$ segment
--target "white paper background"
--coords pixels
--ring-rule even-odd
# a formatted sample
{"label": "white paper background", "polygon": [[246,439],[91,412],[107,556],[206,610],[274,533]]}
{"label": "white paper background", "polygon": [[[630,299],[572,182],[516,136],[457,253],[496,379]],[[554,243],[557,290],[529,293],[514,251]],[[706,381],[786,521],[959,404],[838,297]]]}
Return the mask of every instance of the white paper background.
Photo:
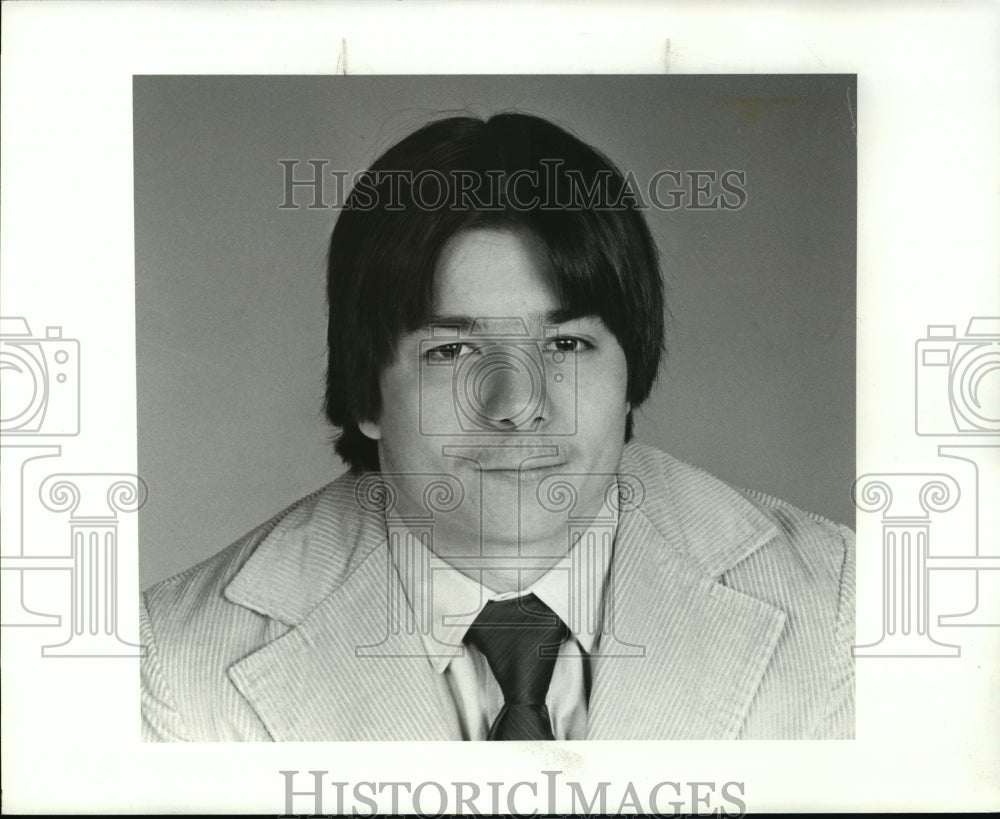
{"label": "white paper background", "polygon": [[[3,8],[2,314],[27,317],[37,335],[46,325],[62,325],[72,337],[83,339],[81,436],[58,440],[63,453],[46,468],[63,472],[132,472],[136,470],[131,131],[132,74],[333,73],[343,69],[342,39],[350,73],[857,72],[859,121],[858,473],[947,472],[968,477],[936,452],[941,440],[914,435],[914,344],[931,324],[965,325],[971,316],[1000,315],[998,160],[1000,137],[1000,10],[993,4],[771,4],[529,6],[525,5],[244,3],[6,3]],[[858,740],[839,743],[573,743],[521,749],[483,744],[220,745],[144,746],[138,742],[137,660],[41,658],[40,647],[65,640],[65,629],[3,629],[3,794],[7,812],[284,811],[282,769],[327,770],[337,780],[542,781],[541,769],[562,769],[565,780],[635,782],[639,794],[660,780],[743,781],[748,809],[968,809],[995,806],[1000,798],[1000,629],[931,627],[938,639],[961,646],[961,657],[949,659],[858,659]],[[881,528],[878,514],[859,514],[858,642],[876,642],[881,631]],[[120,636],[136,640],[136,516],[122,515],[119,530]],[[974,553],[977,520],[970,514],[944,520],[934,534],[953,556]],[[931,589],[942,612],[957,612],[974,591],[970,572],[933,572],[950,576]],[[65,553],[65,517],[50,516],[32,536],[53,539],[33,546],[36,554]],[[1000,623],[999,573],[982,572],[980,610]],[[4,556],[17,553],[11,477],[4,472]],[[979,533],[979,551],[1000,556],[999,535],[984,510]],[[51,572],[52,613],[66,610],[68,572]],[[996,450],[981,468],[980,481],[996,480]]]}

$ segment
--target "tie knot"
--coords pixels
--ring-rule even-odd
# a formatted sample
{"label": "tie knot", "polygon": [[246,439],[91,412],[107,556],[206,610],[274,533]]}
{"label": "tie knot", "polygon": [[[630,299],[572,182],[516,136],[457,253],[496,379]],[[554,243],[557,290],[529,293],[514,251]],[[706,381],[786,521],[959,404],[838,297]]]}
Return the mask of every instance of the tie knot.
{"label": "tie knot", "polygon": [[466,633],[466,641],[477,648],[486,658],[508,705],[544,705],[547,692],[561,644],[569,636],[569,630],[556,614],[533,594],[504,601],[489,601]]}

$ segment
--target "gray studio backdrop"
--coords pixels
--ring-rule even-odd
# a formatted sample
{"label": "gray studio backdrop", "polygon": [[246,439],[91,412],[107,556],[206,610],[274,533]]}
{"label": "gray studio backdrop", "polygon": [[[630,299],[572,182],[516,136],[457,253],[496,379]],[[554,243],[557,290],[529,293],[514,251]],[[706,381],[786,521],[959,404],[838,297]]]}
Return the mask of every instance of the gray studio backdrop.
{"label": "gray studio backdrop", "polygon": [[324,252],[337,209],[305,207],[314,201],[308,190],[295,193],[300,208],[279,209],[285,197],[283,160],[299,160],[298,177],[310,175],[308,160],[326,160],[325,170],[362,171],[384,148],[429,119],[447,113],[518,110],[547,116],[606,152],[642,186],[660,170],[744,172],[746,200],[741,209],[649,209],[647,215],[661,252],[670,314],[668,354],[656,392],[638,418],[637,438],[705,468],[733,484],[761,490],[853,527],[850,491],[855,472],[856,154],[854,77],[841,75],[761,76],[135,77],[134,90],[138,467],[151,492],[140,517],[140,580],[143,587],[204,559],[287,505],[343,472],[322,414],[325,347]]}

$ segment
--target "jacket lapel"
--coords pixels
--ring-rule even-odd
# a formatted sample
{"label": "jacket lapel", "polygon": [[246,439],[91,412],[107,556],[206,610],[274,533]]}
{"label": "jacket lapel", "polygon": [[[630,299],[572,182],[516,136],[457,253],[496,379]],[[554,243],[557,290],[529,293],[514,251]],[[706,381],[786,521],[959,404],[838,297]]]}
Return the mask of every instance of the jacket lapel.
{"label": "jacket lapel", "polygon": [[[723,573],[775,535],[775,525],[742,496],[712,477],[650,449],[628,446],[621,471],[639,479],[646,496],[638,508],[622,511],[604,603],[605,631],[594,654],[588,739],[727,739],[737,735],[781,633],[786,615],[774,606],[724,586]],[[271,641],[230,667],[228,676],[277,741],[461,739],[460,729],[445,678],[431,668],[419,632],[398,628],[400,607],[407,604],[386,548],[385,521],[379,513],[359,511],[352,481],[332,483],[284,520],[262,542],[226,590],[227,599],[268,616]]]}
{"label": "jacket lapel", "polygon": [[[338,500],[323,497],[305,524],[271,534],[229,588],[229,595],[257,609],[263,601],[284,601],[282,610],[265,612],[292,626],[284,634],[230,667],[229,677],[277,741],[460,739],[460,730],[444,677],[431,668],[419,632],[402,629],[397,607],[407,605],[384,543],[384,523],[375,515],[363,521],[359,531],[351,532],[347,548],[342,543],[347,532],[334,530],[355,528],[332,523]],[[309,588],[276,590],[284,581],[269,569],[295,561],[288,551],[298,546],[314,555],[318,549],[349,549],[352,559],[341,569],[347,576],[325,577],[321,567],[307,577],[295,576]],[[289,608],[288,600],[309,601]]]}
{"label": "jacket lapel", "polygon": [[[785,623],[785,613],[772,605],[726,587],[719,580],[724,571],[775,535],[774,525],[742,497],[715,479],[671,459],[666,481],[646,482],[649,493],[641,507],[623,514],[616,542],[614,563],[605,594],[605,632],[594,657],[588,739],[729,739],[737,736]],[[710,525],[692,521],[691,512],[712,508],[717,519]]]}

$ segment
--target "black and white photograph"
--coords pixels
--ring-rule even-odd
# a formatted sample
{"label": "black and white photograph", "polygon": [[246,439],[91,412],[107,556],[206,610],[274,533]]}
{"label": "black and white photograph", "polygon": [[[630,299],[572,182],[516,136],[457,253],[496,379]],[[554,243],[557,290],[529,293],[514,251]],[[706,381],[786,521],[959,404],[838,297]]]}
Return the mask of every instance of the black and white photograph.
{"label": "black and white photograph", "polygon": [[[854,732],[854,538],[850,489],[854,472],[855,80],[853,75],[642,77],[135,77],[136,263],[139,470],[152,492],[140,514],[140,563],[199,562],[151,586],[143,597],[143,727],[148,739],[206,741],[669,739],[852,739]],[[310,424],[321,410],[331,431]]]}
{"label": "black and white photograph", "polygon": [[160,3],[20,0],[3,5],[0,225],[0,658],[3,810],[14,814],[555,815],[986,810],[1000,799],[995,735],[1000,623],[1000,382],[998,12],[988,4],[595,3],[253,2]]}

